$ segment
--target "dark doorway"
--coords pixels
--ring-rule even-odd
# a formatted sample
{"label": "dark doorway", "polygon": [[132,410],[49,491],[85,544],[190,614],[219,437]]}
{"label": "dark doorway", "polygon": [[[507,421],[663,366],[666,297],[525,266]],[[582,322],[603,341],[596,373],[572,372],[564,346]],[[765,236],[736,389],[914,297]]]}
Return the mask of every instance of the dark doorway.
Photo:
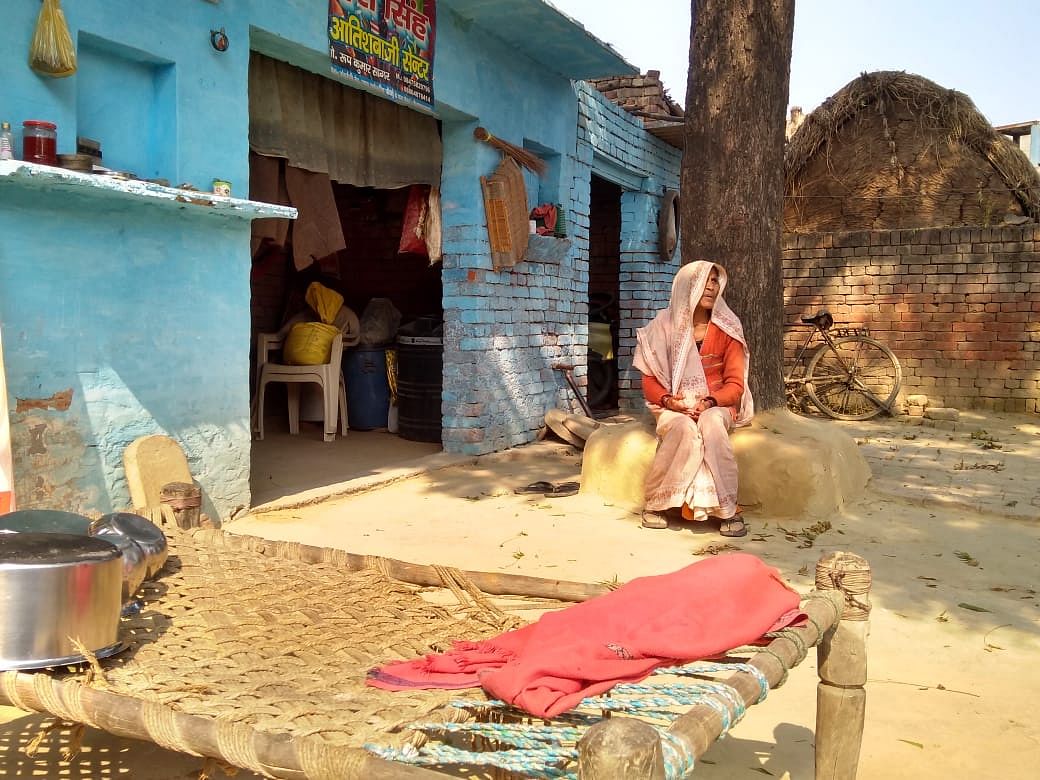
{"label": "dark doorway", "polygon": [[618,408],[618,382],[617,359],[620,283],[621,187],[593,175],[591,183],[589,243],[589,303],[588,398],[590,406],[594,411],[610,411]]}

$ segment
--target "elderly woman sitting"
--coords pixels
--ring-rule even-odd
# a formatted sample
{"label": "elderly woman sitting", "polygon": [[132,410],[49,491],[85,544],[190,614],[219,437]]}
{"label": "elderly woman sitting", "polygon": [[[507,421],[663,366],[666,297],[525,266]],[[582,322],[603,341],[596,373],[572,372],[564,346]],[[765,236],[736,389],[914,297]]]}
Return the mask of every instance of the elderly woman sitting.
{"label": "elderly woman sitting", "polygon": [[646,500],[641,524],[648,528],[667,528],[666,510],[681,507],[684,519],[719,521],[722,536],[743,537],[748,531],[737,506],[737,465],[729,437],[732,427],[748,424],[753,413],[753,402],[747,386],[749,355],[740,321],[723,300],[727,272],[712,262],[698,261],[682,267],[674,279],[669,307],[659,313],[650,324],[638,331],[634,366],[643,374],[642,387],[648,406],[654,415],[659,443],[646,483]]}

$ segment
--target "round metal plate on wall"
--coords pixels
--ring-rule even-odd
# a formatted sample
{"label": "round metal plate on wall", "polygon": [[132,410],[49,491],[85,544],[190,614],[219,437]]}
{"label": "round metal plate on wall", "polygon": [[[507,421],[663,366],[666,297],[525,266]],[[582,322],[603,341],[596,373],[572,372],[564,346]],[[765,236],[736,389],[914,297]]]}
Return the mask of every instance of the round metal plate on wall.
{"label": "round metal plate on wall", "polygon": [[666,262],[672,260],[677,246],[680,228],[679,207],[679,193],[673,190],[665,190],[662,196],[662,201],[658,219],[658,248],[660,259]]}

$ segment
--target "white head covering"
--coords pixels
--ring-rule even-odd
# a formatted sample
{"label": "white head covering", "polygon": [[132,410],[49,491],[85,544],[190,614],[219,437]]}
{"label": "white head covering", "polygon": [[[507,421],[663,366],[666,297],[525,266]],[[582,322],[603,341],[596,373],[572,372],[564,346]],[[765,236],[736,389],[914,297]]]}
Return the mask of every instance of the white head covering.
{"label": "white head covering", "polygon": [[709,261],[696,261],[680,268],[673,281],[671,297],[668,308],[662,311],[645,327],[637,330],[637,346],[633,365],[642,373],[652,375],[672,393],[698,399],[710,394],[700,357],[693,334],[693,314],[702,296],[712,269],[718,270],[719,291],[709,318],[711,322],[743,346],[745,361],[744,391],[736,419],[736,425],[746,425],[753,415],[754,407],[748,383],[750,356],[740,320],[724,301],[723,296],[727,281],[726,271],[720,266]]}

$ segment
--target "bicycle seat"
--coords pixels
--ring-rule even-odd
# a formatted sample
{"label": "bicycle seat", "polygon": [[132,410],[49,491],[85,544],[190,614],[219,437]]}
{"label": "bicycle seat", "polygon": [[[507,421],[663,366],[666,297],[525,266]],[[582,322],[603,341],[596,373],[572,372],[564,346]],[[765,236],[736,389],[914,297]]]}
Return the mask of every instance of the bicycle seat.
{"label": "bicycle seat", "polygon": [[832,315],[827,310],[821,310],[811,317],[805,317],[801,318],[801,322],[805,324],[812,325],[821,329],[826,330],[832,326],[834,322]]}

